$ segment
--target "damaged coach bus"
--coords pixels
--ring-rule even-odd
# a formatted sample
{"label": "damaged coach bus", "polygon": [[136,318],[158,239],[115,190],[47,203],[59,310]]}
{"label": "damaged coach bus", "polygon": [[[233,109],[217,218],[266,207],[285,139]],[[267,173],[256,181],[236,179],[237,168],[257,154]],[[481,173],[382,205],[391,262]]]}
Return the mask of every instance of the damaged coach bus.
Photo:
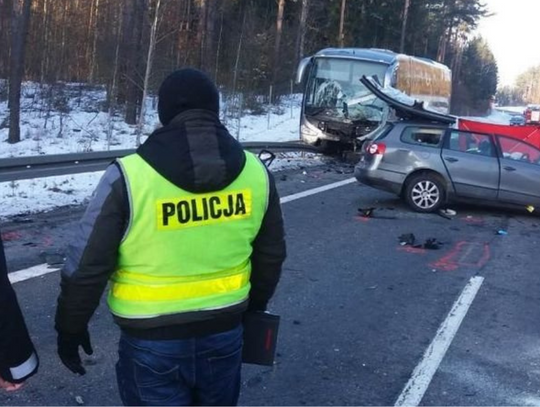
{"label": "damaged coach bus", "polygon": [[308,143],[328,147],[337,142],[352,145],[357,138],[370,133],[386,121],[391,113],[387,105],[372,94],[360,81],[361,76],[376,76],[383,87],[393,87],[424,103],[424,108],[445,114],[449,113],[451,92],[451,70],[446,66],[428,59],[399,54],[387,50],[351,48],[336,49],[331,48],[320,51],[314,55],[303,59],[299,64],[296,82],[304,84],[304,95],[301,115],[300,132],[302,140]]}

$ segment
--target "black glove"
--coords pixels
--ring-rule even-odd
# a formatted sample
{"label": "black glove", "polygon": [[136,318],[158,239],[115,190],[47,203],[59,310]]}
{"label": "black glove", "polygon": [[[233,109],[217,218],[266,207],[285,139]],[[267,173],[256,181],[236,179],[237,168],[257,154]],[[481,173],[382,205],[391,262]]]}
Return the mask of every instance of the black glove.
{"label": "black glove", "polygon": [[88,331],[76,334],[58,332],[57,349],[58,354],[63,364],[74,373],[81,375],[85,375],[86,371],[82,365],[80,356],[79,355],[79,346],[81,346],[87,355],[92,355],[93,352]]}

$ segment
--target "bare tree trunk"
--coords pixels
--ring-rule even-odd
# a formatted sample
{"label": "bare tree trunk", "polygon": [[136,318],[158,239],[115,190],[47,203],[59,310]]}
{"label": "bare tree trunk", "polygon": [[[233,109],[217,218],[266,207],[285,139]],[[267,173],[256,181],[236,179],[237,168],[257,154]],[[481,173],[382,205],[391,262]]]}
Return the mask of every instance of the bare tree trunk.
{"label": "bare tree trunk", "polygon": [[400,46],[400,53],[404,53],[405,49],[405,42],[407,26],[408,17],[410,4],[410,0],[405,0],[404,10],[403,13],[403,17],[402,28]]}
{"label": "bare tree trunk", "polygon": [[346,0],[342,0],[341,9],[340,19],[339,32],[339,37],[338,39],[339,47],[342,48],[344,47],[344,24],[345,18]]}
{"label": "bare tree trunk", "polygon": [[209,73],[215,73],[215,67],[214,65],[216,52],[215,48],[217,11],[220,5],[221,1],[219,0],[209,0],[209,1],[206,7],[206,30],[204,48],[203,47],[204,55],[204,69]]}
{"label": "bare tree trunk", "polygon": [[67,18],[67,12],[69,5],[69,1],[63,5],[62,10],[62,19],[61,28],[62,26],[61,35],[61,56],[60,61],[57,61],[58,65],[57,66],[61,69],[56,69],[57,74],[55,79],[57,81],[68,76],[69,70],[68,62],[65,57],[67,48],[66,45],[66,32],[68,27]]}
{"label": "bare tree trunk", "polygon": [[9,94],[10,123],[8,139],[8,143],[16,143],[20,141],[20,107],[21,87],[24,71],[25,48],[31,9],[31,0],[13,0],[12,16],[11,59],[10,63]]}
{"label": "bare tree trunk", "polygon": [[238,44],[234,70],[233,77],[233,96],[236,91],[237,79],[239,65],[241,53],[242,44],[244,35],[244,31],[246,19],[246,15],[247,13],[244,9],[244,13],[242,25],[239,42]]}
{"label": "bare tree trunk", "polygon": [[280,64],[280,60],[279,60],[281,40],[282,35],[283,21],[284,10],[285,4],[285,0],[279,0],[278,7],[277,17],[276,22],[276,29],[274,49],[273,68],[273,78],[272,83],[276,83],[277,78],[277,74]]}
{"label": "bare tree trunk", "polygon": [[439,44],[437,55],[437,61],[443,63],[446,55],[446,49],[448,32],[448,28],[445,28],[443,34],[440,39]]}
{"label": "bare tree trunk", "polygon": [[439,41],[438,49],[437,54],[437,61],[443,63],[446,55],[446,49],[448,41],[448,37],[450,34],[450,30],[452,22],[447,20],[451,10],[454,6],[456,0],[448,0],[444,2],[442,11],[444,28],[443,32]]}
{"label": "bare tree trunk", "polygon": [[40,68],[40,80],[41,84],[44,84],[45,78],[49,78],[49,63],[50,31],[50,13],[49,0],[44,0],[42,13],[43,17],[43,35],[44,43],[42,48],[42,52]]}
{"label": "bare tree trunk", "polygon": [[86,53],[85,51],[86,60],[90,60],[92,49],[91,50],[92,41],[91,41],[93,30],[94,25],[93,20],[95,14],[94,10],[95,8],[95,4],[97,0],[89,0],[90,2],[90,11],[88,17],[88,21],[86,33]]}
{"label": "bare tree trunk", "polygon": [[218,80],[219,68],[219,63],[221,47],[224,22],[224,7],[222,4],[220,23],[220,27],[219,38],[218,38],[216,54],[215,63],[214,79],[217,83]]}
{"label": "bare tree trunk", "polygon": [[126,92],[126,110],[125,119],[127,124],[137,124],[137,113],[141,97],[142,89],[141,84],[141,61],[143,28],[148,6],[147,0],[129,0],[129,2],[134,2],[130,25],[125,33],[129,39],[129,49],[127,66],[126,83],[127,87]]}
{"label": "bare tree trunk", "polygon": [[145,74],[144,79],[142,99],[137,130],[137,134],[136,143],[137,147],[141,145],[140,141],[145,121],[146,99],[148,92],[148,88],[152,67],[154,54],[156,43],[156,39],[157,25],[158,25],[161,0],[156,0],[156,4],[155,9],[153,22],[151,28],[150,38],[146,64]]}
{"label": "bare tree trunk", "polygon": [[214,0],[199,0],[199,20],[197,32],[197,42],[199,46],[199,69],[205,69],[206,65],[206,53],[205,51],[207,39],[207,29],[208,13],[209,1],[216,1]]}
{"label": "bare tree trunk", "polygon": [[[122,12],[121,7],[119,7],[118,14],[119,22],[117,27],[116,38],[115,58],[114,62],[112,80],[108,89],[107,100],[108,109],[109,115],[109,120],[112,120],[112,116],[114,112],[117,100],[118,73],[119,69],[120,57],[120,51],[122,35],[123,28],[124,22],[124,15]],[[110,130],[108,136],[109,141],[112,134],[112,130]]]}
{"label": "bare tree trunk", "polygon": [[309,8],[309,0],[302,0],[302,4],[299,24],[296,45],[296,59],[298,63],[303,56],[305,47],[306,27]]}
{"label": "bare tree trunk", "polygon": [[98,38],[98,26],[97,21],[98,23],[99,14],[100,0],[95,0],[95,4],[94,15],[95,13],[93,28],[94,32],[92,46],[92,50],[90,64],[90,69],[89,80],[92,84],[93,80],[94,82],[96,63],[97,42]]}

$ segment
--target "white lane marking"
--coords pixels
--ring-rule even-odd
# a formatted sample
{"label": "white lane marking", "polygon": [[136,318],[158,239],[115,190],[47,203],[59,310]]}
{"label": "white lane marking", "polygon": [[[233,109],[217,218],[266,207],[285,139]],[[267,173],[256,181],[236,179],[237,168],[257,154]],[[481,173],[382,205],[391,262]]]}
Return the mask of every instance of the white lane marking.
{"label": "white lane marking", "polygon": [[422,359],[413,372],[411,377],[396,402],[394,406],[418,406],[422,399],[431,381],[446,353],[462,322],[474,300],[484,280],[484,277],[476,276],[471,278],[454,304],[447,317],[438,330],[432,342],[423,355]]}
{"label": "white lane marking", "polygon": [[345,180],[337,182],[305,191],[294,194],[287,196],[281,198],[280,202],[285,203],[293,201],[323,192],[343,186],[356,182],[356,178],[350,178]]}
{"label": "white lane marking", "polygon": [[[51,273],[59,270],[59,268],[51,268],[46,264],[42,264],[33,267],[8,274],[10,281],[12,284]],[[280,200],[281,203],[286,203],[336,188],[355,182],[356,178],[351,178],[346,180],[330,184],[298,193],[283,197]]]}
{"label": "white lane marking", "polygon": [[59,270],[59,268],[50,267],[48,264],[41,264],[30,268],[17,271],[18,272],[9,273],[8,276],[9,279],[12,284],[30,279],[36,277],[48,274]]}

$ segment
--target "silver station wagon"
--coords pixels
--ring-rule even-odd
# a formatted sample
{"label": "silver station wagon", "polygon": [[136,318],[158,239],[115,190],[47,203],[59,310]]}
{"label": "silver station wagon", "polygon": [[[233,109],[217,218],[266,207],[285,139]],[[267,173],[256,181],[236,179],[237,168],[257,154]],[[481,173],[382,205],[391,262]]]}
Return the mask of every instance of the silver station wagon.
{"label": "silver station wagon", "polygon": [[373,140],[369,141],[364,145],[360,160],[355,169],[355,178],[364,184],[394,193],[402,197],[415,210],[421,212],[432,212],[451,201],[469,201],[473,203],[499,204],[540,207],[540,150],[526,142],[503,136],[477,133],[450,128],[446,125],[441,125],[402,121],[394,123],[389,123],[377,130]]}
{"label": "silver station wagon", "polygon": [[389,122],[377,129],[363,145],[360,160],[355,169],[355,176],[361,183],[399,195],[417,212],[432,212],[453,201],[463,201],[476,204],[481,204],[540,208],[540,149],[524,141],[500,135],[476,133],[453,128],[449,125],[456,120],[450,116],[435,115],[419,106],[408,106],[385,95],[375,84],[363,78],[363,82],[379,97],[390,105],[402,119]]}

